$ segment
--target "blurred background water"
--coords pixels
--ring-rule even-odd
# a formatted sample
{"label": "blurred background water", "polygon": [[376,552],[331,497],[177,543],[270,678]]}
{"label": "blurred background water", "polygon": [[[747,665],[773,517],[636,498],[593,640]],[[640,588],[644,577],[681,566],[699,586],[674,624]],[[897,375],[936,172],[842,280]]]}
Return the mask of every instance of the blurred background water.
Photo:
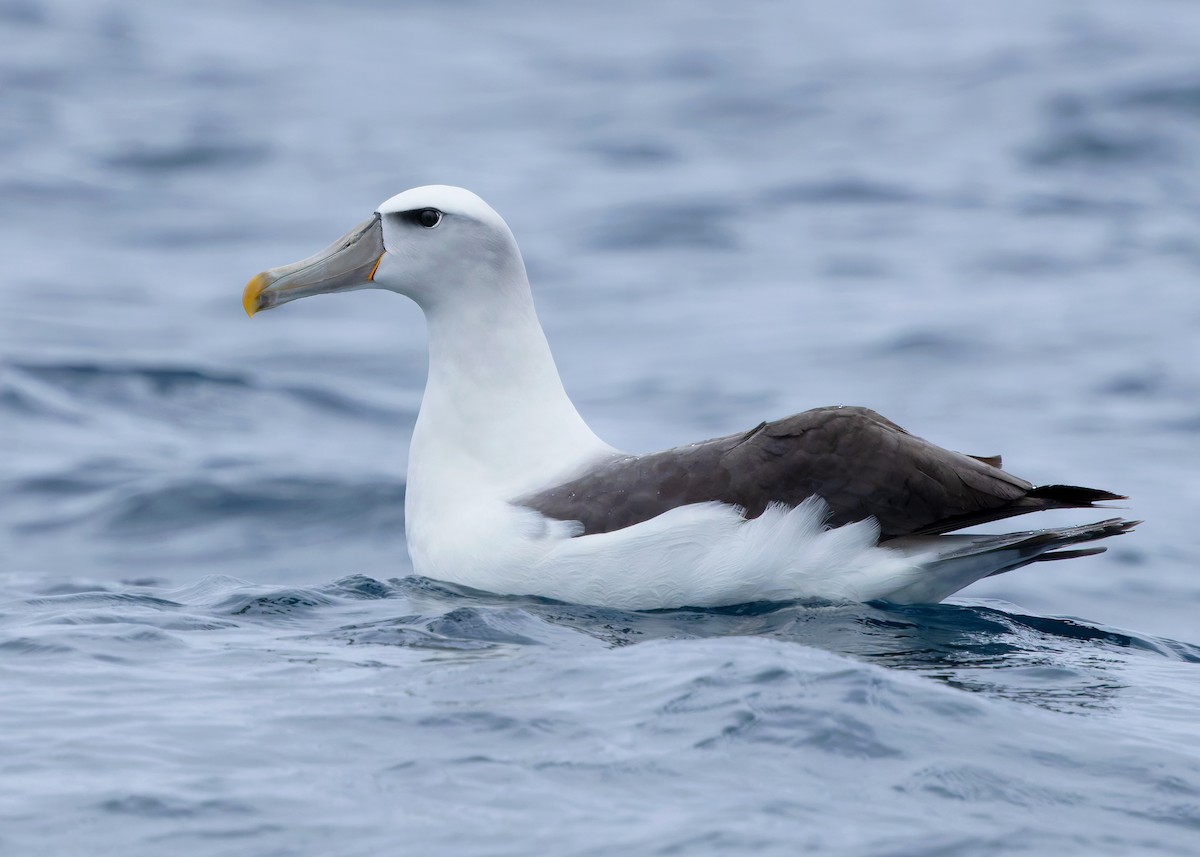
{"label": "blurred background water", "polygon": [[[614,2],[602,4],[83,0],[0,0],[0,813],[0,854],[529,854],[1195,854],[1200,828],[1198,501],[1200,478],[1200,7],[1175,0],[938,3]],[[731,610],[627,614],[461,591],[407,576],[402,507],[407,445],[425,374],[421,315],[396,295],[369,292],[305,301],[247,322],[238,300],[250,274],[316,251],[397,191],[427,182],[466,185],[496,206],[517,233],[567,389],[602,437],[639,452],[733,431],[810,406],[863,403],[941,445],[991,455],[1034,482],[1076,482],[1130,494],[1129,514],[1147,522],[1101,557],[1025,570],[974,586],[951,604],[915,608],[760,605]]]}

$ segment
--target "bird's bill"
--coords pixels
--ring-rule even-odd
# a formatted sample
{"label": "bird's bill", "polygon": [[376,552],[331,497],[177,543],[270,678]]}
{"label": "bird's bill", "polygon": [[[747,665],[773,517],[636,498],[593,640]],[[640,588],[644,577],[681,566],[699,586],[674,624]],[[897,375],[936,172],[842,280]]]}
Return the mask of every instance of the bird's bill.
{"label": "bird's bill", "polygon": [[320,253],[303,260],[259,273],[248,282],[243,293],[243,307],[251,318],[257,311],[271,308],[302,297],[361,288],[370,285],[384,253],[384,248],[380,213],[375,213],[373,217],[359,224]]}

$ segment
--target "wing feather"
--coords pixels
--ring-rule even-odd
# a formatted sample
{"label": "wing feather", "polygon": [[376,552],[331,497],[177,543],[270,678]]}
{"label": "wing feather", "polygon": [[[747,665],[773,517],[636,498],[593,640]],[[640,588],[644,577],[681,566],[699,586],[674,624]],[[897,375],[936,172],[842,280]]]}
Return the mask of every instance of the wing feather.
{"label": "wing feather", "polygon": [[871,517],[879,522],[882,540],[907,535],[935,534],[1042,509],[1091,506],[1097,500],[1123,499],[1108,492],[1072,486],[1038,487],[999,468],[1000,457],[974,457],[945,449],[912,434],[868,408],[841,406],[810,410],[737,434],[643,456],[619,456],[604,461],[573,479],[514,501],[555,519],[580,521],[584,534],[610,532],[645,521],[678,506],[714,500],[741,507],[748,518],[758,517],[771,503],[793,507],[816,494],[830,507],[830,525],[838,526]]}

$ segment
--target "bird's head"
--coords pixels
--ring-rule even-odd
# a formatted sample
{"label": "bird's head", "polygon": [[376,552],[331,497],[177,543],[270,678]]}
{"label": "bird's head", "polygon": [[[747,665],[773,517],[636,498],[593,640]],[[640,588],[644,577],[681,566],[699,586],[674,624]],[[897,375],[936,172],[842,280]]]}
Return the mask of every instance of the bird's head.
{"label": "bird's head", "polygon": [[455,295],[480,285],[511,280],[501,275],[514,265],[524,270],[512,233],[501,217],[475,194],[460,188],[445,186],[425,186],[406,191],[385,201],[371,217],[359,224],[320,253],[300,261],[264,271],[251,279],[243,291],[243,305],[248,315],[306,296],[379,287],[409,296],[427,310]]}

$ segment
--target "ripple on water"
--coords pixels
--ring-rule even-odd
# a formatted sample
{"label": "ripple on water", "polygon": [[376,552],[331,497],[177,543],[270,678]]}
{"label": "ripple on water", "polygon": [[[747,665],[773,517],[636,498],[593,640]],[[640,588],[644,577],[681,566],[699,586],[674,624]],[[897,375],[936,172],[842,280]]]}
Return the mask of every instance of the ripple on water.
{"label": "ripple on water", "polygon": [[709,201],[648,202],[640,205],[623,205],[618,216],[598,217],[590,231],[589,246],[595,249],[645,251],[682,248],[695,250],[722,251],[733,249],[737,244],[736,233],[727,222],[737,214],[727,202]]}
{"label": "ripple on water", "polygon": [[152,176],[185,171],[248,168],[265,160],[270,155],[270,148],[263,145],[224,140],[197,139],[151,147],[141,146],[112,153],[102,159],[103,165],[118,170]]}
{"label": "ripple on water", "polygon": [[791,183],[772,188],[764,194],[764,201],[780,205],[809,205],[818,206],[841,205],[908,206],[924,201],[925,197],[916,191],[898,184],[858,177],[847,177]]}
{"label": "ripple on water", "polygon": [[1173,114],[1186,119],[1200,120],[1200,79],[1193,74],[1169,79],[1146,81],[1130,85],[1113,94],[1109,100],[1115,106],[1132,111],[1141,112]]}
{"label": "ripple on water", "polygon": [[323,607],[335,604],[336,599],[315,589],[303,588],[283,588],[265,592],[234,593],[217,605],[218,609],[232,616],[255,617],[270,617],[277,620],[285,619],[299,621],[302,617]]}
{"label": "ripple on water", "polygon": [[393,527],[397,533],[403,530],[404,483],[390,480],[361,481],[334,477],[315,477],[254,474],[243,472],[220,481],[200,474],[157,486],[141,486],[135,491],[124,492],[126,496],[115,498],[97,513],[103,520],[104,529],[116,536],[124,537],[141,533],[167,532],[184,528],[194,528],[207,522],[236,519],[240,522],[260,521],[266,527],[273,521],[285,522],[289,528],[340,529],[348,523],[367,521],[379,527]]}
{"label": "ripple on water", "polygon": [[321,385],[274,382],[241,373],[182,365],[147,365],[95,362],[0,363],[7,370],[0,378],[0,411],[11,408],[15,412],[76,420],[88,415],[82,404],[123,413],[133,412],[167,423],[185,416],[193,420],[209,411],[237,413],[240,406],[264,393],[275,394],[322,414],[390,424],[415,416],[409,409],[372,402]]}
{"label": "ripple on water", "polygon": [[226,799],[190,800],[182,798],[134,793],[108,798],[99,802],[98,807],[101,811],[109,813],[163,819],[181,819],[208,816],[251,815],[255,810],[245,803]]}

